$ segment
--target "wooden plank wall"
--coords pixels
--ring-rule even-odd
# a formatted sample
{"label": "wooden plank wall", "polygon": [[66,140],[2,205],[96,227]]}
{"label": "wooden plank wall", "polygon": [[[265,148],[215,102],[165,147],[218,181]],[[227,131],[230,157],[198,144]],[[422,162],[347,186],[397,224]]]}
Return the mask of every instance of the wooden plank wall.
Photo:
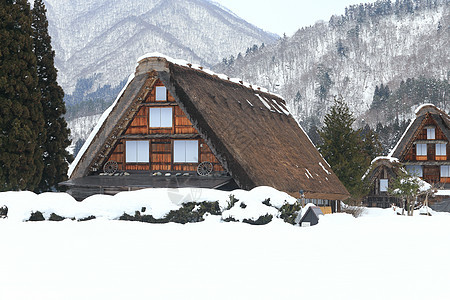
{"label": "wooden plank wall", "polygon": [[435,126],[435,140],[440,140],[447,141],[446,151],[447,155],[446,157],[436,157],[435,153],[436,153],[435,143],[431,143],[427,145],[427,156],[420,157],[416,156],[416,145],[413,145],[406,155],[405,158],[406,161],[449,161],[449,154],[450,146],[446,137],[443,132],[431,117],[427,116],[423,123],[419,133],[414,141],[423,141],[427,140],[427,130],[426,126]]}
{"label": "wooden plank wall", "polygon": [[[132,140],[141,140],[138,135],[164,135],[164,138],[150,138],[149,149],[149,156],[150,163],[125,163],[125,146],[126,138],[121,138],[108,160],[117,162],[120,170],[159,171],[178,171],[183,172],[192,171],[196,171],[198,163],[173,163],[173,154],[172,152],[174,139],[170,136],[176,134],[187,134],[193,136],[198,135],[198,133],[180,107],[176,105],[176,101],[169,92],[167,95],[167,101],[155,101],[155,89],[154,87],[139,109],[134,118],[123,135],[133,135]],[[149,111],[151,107],[172,107],[173,125],[171,128],[149,128]],[[208,161],[212,163],[214,171],[225,171],[204,140],[198,136],[188,138],[194,140],[198,140],[199,148],[199,162]],[[163,86],[159,79],[154,86]]]}

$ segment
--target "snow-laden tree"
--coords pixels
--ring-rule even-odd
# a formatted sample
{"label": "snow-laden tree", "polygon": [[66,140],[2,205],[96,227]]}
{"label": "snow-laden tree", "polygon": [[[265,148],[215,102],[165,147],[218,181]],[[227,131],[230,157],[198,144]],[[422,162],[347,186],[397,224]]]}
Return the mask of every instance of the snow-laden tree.
{"label": "snow-laden tree", "polygon": [[388,193],[394,196],[401,198],[403,206],[402,209],[402,216],[406,208],[408,216],[413,216],[414,207],[418,202],[418,197],[432,192],[432,186],[419,178],[420,177],[413,176],[409,174],[405,171],[401,171],[397,176],[390,184],[390,186],[388,189]]}
{"label": "snow-laden tree", "polygon": [[41,143],[44,132],[44,122],[40,97],[37,87],[36,57],[33,51],[33,45],[31,25],[32,19],[30,8],[27,0],[5,0],[0,2],[0,127],[0,191],[9,190],[15,190],[34,189],[40,181],[43,167]]}
{"label": "snow-laden tree", "polygon": [[41,96],[41,100],[45,122],[45,134],[42,138],[43,161],[44,165],[43,174],[36,191],[41,192],[57,189],[57,183],[67,179],[68,162],[72,161],[72,156],[65,150],[70,144],[69,136],[70,132],[64,117],[66,111],[65,104],[63,100],[64,94],[63,89],[57,84],[57,71],[54,65],[54,59],[55,53],[52,49],[50,36],[48,32],[48,23],[46,15],[46,9],[42,0],[35,0],[32,12],[33,21],[32,23],[34,50],[37,60],[38,89]]}

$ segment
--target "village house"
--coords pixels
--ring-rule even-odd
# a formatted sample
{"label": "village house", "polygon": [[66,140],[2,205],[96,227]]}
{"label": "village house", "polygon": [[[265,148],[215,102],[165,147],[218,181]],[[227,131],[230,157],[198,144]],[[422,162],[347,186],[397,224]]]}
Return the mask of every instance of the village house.
{"label": "village house", "polygon": [[441,202],[448,198],[446,190],[450,189],[450,159],[449,155],[450,125],[450,117],[443,111],[431,104],[423,104],[415,110],[416,116],[412,121],[388,157],[381,157],[374,160],[368,172],[367,177],[371,185],[370,192],[364,203],[369,206],[382,207],[388,207],[392,204],[400,205],[395,197],[389,197],[387,191],[389,184],[397,175],[399,171],[399,167],[403,166],[408,173],[419,177],[425,181],[439,189],[436,197],[430,199],[431,203],[442,206]]}
{"label": "village house", "polygon": [[69,180],[62,183],[76,199],[82,199],[95,193],[115,194],[120,191],[154,187],[180,188],[184,187],[213,188],[227,190],[239,188],[248,190],[258,186],[270,186],[299,198],[301,189],[306,199],[333,211],[339,210],[339,201],[345,199],[350,195],[288,110],[283,99],[262,89],[225,76],[215,74],[199,66],[153,54],[139,59],[136,71],[114,103],[104,114],[69,169]]}
{"label": "village house", "polygon": [[401,166],[398,159],[390,157],[378,157],[372,161],[370,168],[364,179],[369,183],[369,195],[364,199],[366,206],[373,207],[388,208],[392,205],[401,206],[400,199],[388,194],[388,190],[390,182],[395,179],[401,170],[400,169]]}

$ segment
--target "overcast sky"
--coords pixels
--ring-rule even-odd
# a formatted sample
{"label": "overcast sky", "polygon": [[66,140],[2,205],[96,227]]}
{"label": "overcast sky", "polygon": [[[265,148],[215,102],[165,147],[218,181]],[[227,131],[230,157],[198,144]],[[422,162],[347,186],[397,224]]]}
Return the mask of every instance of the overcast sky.
{"label": "overcast sky", "polygon": [[313,25],[316,21],[321,20],[328,21],[333,14],[344,14],[346,7],[353,4],[376,2],[372,0],[280,0],[212,0],[224,6],[248,22],[266,31],[275,33],[281,36],[285,33],[289,36],[293,35],[296,31],[302,27]]}

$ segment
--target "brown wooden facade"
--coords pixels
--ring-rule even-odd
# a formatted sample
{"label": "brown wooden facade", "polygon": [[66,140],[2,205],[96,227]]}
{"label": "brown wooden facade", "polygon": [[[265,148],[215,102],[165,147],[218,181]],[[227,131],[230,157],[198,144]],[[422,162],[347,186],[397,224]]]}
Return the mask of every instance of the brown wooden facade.
{"label": "brown wooden facade", "polygon": [[[225,171],[203,139],[202,139],[185,114],[177,104],[170,92],[166,90],[166,101],[156,101],[156,87],[165,87],[159,79],[155,84],[153,89],[148,93],[147,97],[138,108],[137,112],[129,126],[120,138],[111,155],[107,161],[114,161],[118,163],[119,170],[126,171],[177,171],[181,172],[196,171],[197,167],[200,162],[210,162],[213,166],[213,172],[223,172]],[[185,140],[198,141],[198,161],[189,163],[174,162],[174,140]],[[149,141],[149,161],[142,163],[134,163],[126,161],[126,141]],[[150,123],[150,108],[167,108],[172,110],[172,127],[152,127]]]}
{"label": "brown wooden facade", "polygon": [[421,169],[419,177],[432,184],[441,183],[443,184],[450,183],[450,174],[448,174],[447,170],[440,170],[443,168],[449,168],[450,162],[449,149],[449,141],[439,124],[435,120],[430,112],[427,112],[417,130],[405,152],[400,159],[403,164],[408,168],[408,166],[416,166]]}
{"label": "brown wooden facade", "polygon": [[380,157],[372,162],[370,173],[366,176],[370,186],[368,196],[364,200],[364,204],[369,207],[389,208],[393,205],[401,206],[400,199],[392,196],[388,194],[387,190],[392,181],[397,177],[397,173],[400,165],[397,161],[387,157]]}

